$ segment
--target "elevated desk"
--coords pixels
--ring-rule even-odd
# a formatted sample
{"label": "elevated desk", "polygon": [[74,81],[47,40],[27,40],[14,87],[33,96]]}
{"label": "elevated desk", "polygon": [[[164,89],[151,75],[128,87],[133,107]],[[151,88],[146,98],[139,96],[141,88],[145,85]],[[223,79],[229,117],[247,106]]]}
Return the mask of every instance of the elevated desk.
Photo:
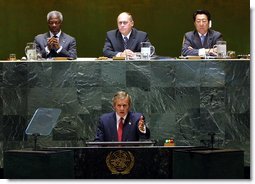
{"label": "elevated desk", "polygon": [[[160,147],[166,139],[174,137],[176,145],[197,146],[203,146],[202,141],[209,139],[208,132],[215,132],[216,146],[223,148],[233,148],[244,150],[245,165],[250,165],[250,60],[246,59],[206,60],[193,60],[171,59],[143,61],[98,61],[93,58],[78,58],[78,60],[70,61],[42,61],[26,62],[0,61],[0,119],[2,123],[0,134],[2,151],[29,148],[33,143],[33,138],[24,135],[25,129],[36,109],[40,107],[58,108],[62,110],[59,120],[50,137],[45,140],[38,139],[38,147],[59,147],[63,146],[70,147],[84,147],[84,140],[93,140],[95,133],[98,119],[101,114],[112,111],[111,98],[119,90],[126,90],[132,97],[133,101],[132,110],[143,113],[151,131],[151,139],[157,140]],[[0,154],[0,167],[3,167],[3,155]]]}

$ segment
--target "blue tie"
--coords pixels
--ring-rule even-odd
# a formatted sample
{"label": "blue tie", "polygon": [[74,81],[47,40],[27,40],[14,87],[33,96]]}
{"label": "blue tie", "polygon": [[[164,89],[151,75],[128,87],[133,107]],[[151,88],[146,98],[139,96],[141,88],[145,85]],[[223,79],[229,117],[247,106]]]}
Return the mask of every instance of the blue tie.
{"label": "blue tie", "polygon": [[201,41],[202,45],[204,44],[205,36],[203,35],[201,35],[200,39],[201,37]]}
{"label": "blue tie", "polygon": [[127,45],[128,39],[127,37],[124,37],[124,49],[127,49]]}

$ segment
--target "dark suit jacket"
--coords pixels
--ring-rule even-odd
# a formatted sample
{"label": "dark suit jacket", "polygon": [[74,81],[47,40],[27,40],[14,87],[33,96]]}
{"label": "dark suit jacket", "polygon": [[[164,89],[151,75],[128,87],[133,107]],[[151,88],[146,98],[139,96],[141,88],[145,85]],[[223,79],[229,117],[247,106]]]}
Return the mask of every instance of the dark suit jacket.
{"label": "dark suit jacket", "polygon": [[[103,115],[100,117],[99,124],[97,129],[95,141],[101,141],[99,142],[106,141],[118,141],[117,130],[116,114],[115,112],[111,112]],[[140,118],[142,114],[140,113],[129,112],[125,120],[123,128],[123,132],[122,141],[139,141],[140,138],[149,139],[150,137],[150,132],[148,128],[146,126],[146,134],[141,133],[138,128],[138,123]]]}
{"label": "dark suit jacket", "polygon": [[[123,38],[121,34],[117,28],[116,30],[112,30],[107,32],[107,34],[103,50],[103,55],[106,57],[111,57],[116,56],[117,53],[125,51],[124,50],[124,43]],[[127,49],[129,49],[133,51],[134,52],[139,52],[141,51],[141,47],[140,43],[143,42],[149,42],[148,35],[146,32],[140,31],[134,28],[133,29],[127,44]]]}
{"label": "dark suit jacket", "polygon": [[[193,31],[185,33],[182,48],[182,55],[184,56],[191,55],[195,55],[197,56],[199,51],[198,50],[202,48],[208,49],[209,48],[213,48],[217,41],[222,40],[223,40],[222,34],[219,32],[209,29],[207,34],[203,45],[202,46],[201,40],[197,31]],[[193,49],[191,50],[187,49],[190,45]]]}
{"label": "dark suit jacket", "polygon": [[[58,57],[69,57],[75,59],[77,58],[76,43],[76,42],[75,38],[74,38],[69,35],[62,32],[59,38],[59,42],[62,47],[63,47],[61,51],[55,56]],[[37,48],[37,52],[41,53],[41,54],[43,58],[47,58],[48,56],[45,50],[45,48],[47,45],[47,39],[50,38],[50,33],[48,32],[49,33],[40,34],[36,36],[34,41],[36,44]]]}

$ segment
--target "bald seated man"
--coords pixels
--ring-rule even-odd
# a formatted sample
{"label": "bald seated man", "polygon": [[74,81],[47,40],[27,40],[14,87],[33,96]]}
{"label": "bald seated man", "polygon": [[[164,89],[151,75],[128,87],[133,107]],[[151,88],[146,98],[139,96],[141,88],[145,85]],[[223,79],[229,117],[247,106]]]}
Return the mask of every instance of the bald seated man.
{"label": "bald seated man", "polygon": [[103,55],[106,57],[113,58],[111,57],[117,56],[126,57],[126,56],[130,57],[134,57],[134,52],[140,52],[141,50],[141,42],[150,42],[148,36],[147,32],[140,31],[134,28],[134,21],[131,14],[127,12],[121,12],[117,18],[117,23],[118,29],[112,30],[107,32],[106,38],[103,50]]}

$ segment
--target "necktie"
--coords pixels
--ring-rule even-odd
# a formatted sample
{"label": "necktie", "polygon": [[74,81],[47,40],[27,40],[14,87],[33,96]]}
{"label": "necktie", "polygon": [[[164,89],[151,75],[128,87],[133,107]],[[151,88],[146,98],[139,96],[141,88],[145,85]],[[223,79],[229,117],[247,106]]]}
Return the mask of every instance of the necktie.
{"label": "necktie", "polygon": [[128,39],[127,37],[124,37],[124,48],[127,49],[127,45]]}
{"label": "necktie", "polygon": [[201,35],[200,39],[201,37],[201,41],[202,45],[204,44],[205,36],[203,35]]}
{"label": "necktie", "polygon": [[123,118],[120,118],[118,128],[118,132],[117,130],[118,134],[118,141],[122,141],[123,125]]}

